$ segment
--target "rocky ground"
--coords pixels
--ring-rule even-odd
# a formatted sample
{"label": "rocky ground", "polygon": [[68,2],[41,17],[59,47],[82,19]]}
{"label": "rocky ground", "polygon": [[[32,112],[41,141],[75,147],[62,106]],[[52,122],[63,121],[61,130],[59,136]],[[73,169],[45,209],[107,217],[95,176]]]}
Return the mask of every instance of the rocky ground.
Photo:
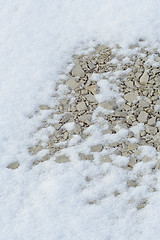
{"label": "rocky ground", "polygon": [[[160,55],[155,48],[152,50],[138,44],[131,46],[126,56],[119,46],[112,48],[102,45],[100,45],[90,53],[73,56],[72,68],[66,73],[64,73],[62,78],[58,83],[56,97],[58,104],[52,109],[48,106],[44,105],[40,105],[40,111],[49,111],[49,116],[36,131],[35,134],[43,129],[52,128],[46,139],[39,138],[36,145],[30,146],[29,151],[34,157],[33,166],[52,158],[56,163],[65,163],[76,160],[79,161],[94,161],[99,164],[116,164],[116,162],[126,171],[130,172],[134,170],[137,164],[150,164],[150,174],[154,174],[160,168],[160,101],[159,97],[160,89]],[[135,187],[139,184],[139,179],[128,179],[127,184],[128,188]],[[147,199],[142,199],[141,203],[137,206],[137,210],[142,208],[147,204]],[[7,168],[16,169],[20,164],[16,162],[9,165]],[[152,186],[152,191],[156,191],[156,187]],[[115,196],[120,193],[114,192]],[[90,178],[86,179],[89,183]]]}

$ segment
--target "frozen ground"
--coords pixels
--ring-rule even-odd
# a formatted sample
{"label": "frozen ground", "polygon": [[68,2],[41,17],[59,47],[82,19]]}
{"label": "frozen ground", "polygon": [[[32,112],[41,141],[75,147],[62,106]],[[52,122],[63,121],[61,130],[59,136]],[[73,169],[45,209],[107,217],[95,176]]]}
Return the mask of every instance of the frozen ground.
{"label": "frozen ground", "polygon": [[[160,5],[159,1],[142,0],[120,1],[111,0],[73,1],[60,1],[42,0],[36,1],[0,0],[0,107],[1,111],[0,118],[0,154],[1,158],[0,169],[0,240],[42,240],[46,239],[57,240],[91,239],[106,240],[112,240],[116,239],[129,240],[135,239],[142,240],[147,240],[152,237],[156,240],[160,238],[159,222],[160,210],[159,206],[160,196],[160,190],[157,183],[158,191],[151,195],[148,191],[149,204],[140,211],[127,204],[129,197],[125,194],[118,198],[108,197],[96,205],[87,205],[88,199],[100,196],[104,190],[110,192],[112,188],[125,178],[117,168],[110,168],[108,178],[103,182],[102,176],[104,169],[88,163],[76,162],[59,165],[49,161],[31,168],[31,159],[27,149],[33,142],[32,133],[45,116],[40,116],[38,120],[30,117],[38,108],[40,104],[50,103],[59,75],[71,60],[71,57],[77,49],[86,49],[94,47],[97,43],[103,43],[112,46],[118,43],[126,50],[128,45],[136,42],[141,38],[145,39],[148,45],[160,49]],[[13,171],[5,167],[13,161],[20,161],[20,167]],[[95,177],[96,182],[87,187],[84,179],[88,175]],[[147,192],[147,187],[152,179],[146,177],[146,183],[143,191]],[[136,190],[133,195],[140,196],[142,191]],[[160,178],[158,172],[156,178]],[[121,185],[122,190],[126,187]]]}

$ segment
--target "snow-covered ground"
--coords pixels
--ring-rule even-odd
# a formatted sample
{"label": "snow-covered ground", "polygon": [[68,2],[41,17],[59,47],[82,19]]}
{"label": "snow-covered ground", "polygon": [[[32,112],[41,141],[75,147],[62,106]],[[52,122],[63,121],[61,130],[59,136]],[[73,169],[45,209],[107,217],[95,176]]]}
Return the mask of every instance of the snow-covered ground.
{"label": "snow-covered ground", "polygon": [[[32,1],[18,0],[0,0],[0,107],[1,111],[0,120],[0,240],[44,240],[48,239],[55,240],[118,240],[130,240],[135,239],[139,240],[160,239],[159,221],[160,217],[160,189],[152,195],[148,192],[149,204],[141,212],[127,204],[129,198],[125,193],[119,199],[109,196],[98,204],[92,205],[85,204],[90,196],[97,196],[103,191],[108,191],[126,177],[116,168],[110,169],[110,174],[104,183],[100,176],[104,170],[88,163],[76,162],[56,165],[52,160],[31,168],[31,160],[27,148],[33,143],[32,134],[44,116],[35,121],[30,117],[38,109],[40,104],[49,104],[55,91],[55,85],[61,73],[71,61],[71,57],[77,49],[90,49],[100,43],[112,46],[119,44],[126,50],[129,44],[136,43],[140,38],[145,39],[147,44],[160,50],[160,2],[156,0],[120,0],[71,0],[37,0]],[[16,171],[5,168],[8,164],[15,161],[20,161],[20,166]],[[85,178],[88,174],[95,177],[96,182],[86,188]],[[133,194],[140,195],[137,189]]]}

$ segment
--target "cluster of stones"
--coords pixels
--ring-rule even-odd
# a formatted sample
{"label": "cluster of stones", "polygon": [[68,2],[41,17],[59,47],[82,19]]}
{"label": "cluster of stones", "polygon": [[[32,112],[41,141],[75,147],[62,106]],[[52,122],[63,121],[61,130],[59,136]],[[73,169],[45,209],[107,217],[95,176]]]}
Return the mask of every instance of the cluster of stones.
{"label": "cluster of stones", "polygon": [[[128,166],[126,169],[131,170],[135,164],[141,160],[145,162],[152,160],[150,157],[143,157],[143,159],[139,159],[140,150],[137,150],[139,146],[148,145],[155,147],[160,152],[160,127],[156,125],[160,120],[160,110],[156,111],[155,106],[160,106],[159,94],[160,90],[160,68],[151,66],[147,68],[145,64],[147,57],[142,59],[131,55],[131,60],[132,64],[123,64],[122,70],[131,69],[131,72],[123,79],[118,84],[120,92],[122,92],[125,101],[122,105],[117,105],[116,99],[111,101],[105,102],[98,104],[94,95],[99,92],[96,81],[90,80],[92,73],[104,73],[110,71],[116,71],[116,65],[109,62],[114,56],[110,48],[100,45],[91,55],[74,56],[76,62],[68,77],[67,82],[63,81],[58,83],[57,86],[65,83],[68,87],[68,91],[66,97],[62,98],[59,95],[59,105],[57,106],[53,115],[59,114],[61,117],[58,123],[53,124],[55,130],[55,134],[51,135],[48,144],[49,153],[41,159],[35,162],[36,163],[46,161],[57,152],[67,147],[67,142],[75,135],[80,135],[85,140],[87,136],[85,135],[84,130],[94,123],[92,121],[92,116],[95,109],[99,106],[110,110],[114,110],[112,114],[108,114],[103,116],[105,120],[109,123],[109,129],[102,131],[106,134],[109,133],[113,134],[117,132],[116,126],[118,125],[129,130],[127,139],[120,142],[115,142],[106,147],[110,148],[114,148],[116,153],[130,158]],[[144,123],[145,127],[139,134],[135,134],[129,129],[132,127],[137,125],[139,123]],[[35,155],[44,148],[41,144],[40,144],[30,148],[30,152]],[[99,152],[105,147],[100,144],[91,148],[91,152]],[[81,158],[89,160],[93,160],[93,154],[86,155],[81,152],[80,157]],[[58,162],[66,162],[70,160],[65,156],[60,156],[55,160]],[[63,127],[67,123],[74,123],[74,128],[67,130]],[[111,158],[108,156],[104,156],[103,161],[111,162]],[[48,110],[50,108],[42,104],[39,109],[44,110]],[[138,140],[137,142],[132,142],[128,140],[134,138]],[[149,52],[143,49],[142,51],[149,55]],[[74,95],[74,102],[69,101]],[[160,57],[157,57],[156,61],[160,62]],[[47,127],[45,125],[40,128]]]}
{"label": "cluster of stones", "polygon": [[[56,110],[51,118],[58,114],[61,116],[58,123],[53,124],[53,126],[56,130],[54,134],[49,137],[51,141],[47,142],[50,153],[46,155],[41,159],[34,162],[34,164],[48,160],[52,156],[64,148],[67,148],[69,140],[71,140],[73,136],[78,135],[85,140],[87,136],[84,132],[87,128],[93,124],[92,120],[92,116],[94,111],[98,106],[102,106],[106,108],[108,105],[113,104],[107,102],[100,104],[96,101],[95,94],[99,93],[99,89],[96,82],[90,79],[93,72],[100,73],[104,72],[105,67],[107,62],[111,61],[111,49],[104,46],[99,46],[96,50],[92,55],[86,56],[75,56],[76,63],[75,65],[69,74],[67,82],[64,83],[63,81],[58,83],[57,87],[62,84],[66,84],[68,87],[68,91],[65,97],[57,96],[59,100],[59,105],[54,109]],[[69,162],[70,160],[67,156],[58,154],[55,161],[59,163]],[[87,154],[80,153],[78,158],[85,160],[94,160],[93,154]],[[35,155],[44,148],[40,144],[29,149],[31,153]],[[99,152],[102,150],[103,146],[101,144],[91,147],[91,152]],[[68,122],[74,127],[72,129],[66,130],[65,126]],[[44,105],[40,105],[41,110],[48,110],[49,108]],[[74,102],[69,101],[74,97]]]}
{"label": "cluster of stones", "polygon": [[[148,145],[154,147],[160,153],[160,128],[158,123],[160,122],[160,109],[159,111],[160,103],[159,97],[160,89],[160,67],[156,67],[150,66],[147,68],[145,64],[145,59],[137,59],[134,63],[134,65],[130,66],[132,70],[125,80],[119,84],[120,90],[124,95],[125,103],[119,107],[119,111],[114,113],[115,122],[120,115],[121,119],[120,121],[122,127],[130,130],[131,127],[135,126],[139,123],[144,123],[144,129],[139,132],[140,133],[135,134],[131,131],[129,131],[127,139],[119,147],[119,142],[117,145],[123,156],[131,157],[128,165],[128,169],[133,167],[136,163],[140,161],[147,162],[153,160],[151,157],[147,157],[139,158],[140,152],[141,151],[137,150],[139,146]],[[137,139],[137,142],[127,141],[132,138]],[[155,59],[160,63],[160,56]],[[157,169],[160,166],[157,164]]]}
{"label": "cluster of stones", "polygon": [[[105,134],[115,134],[119,131],[117,126],[128,130],[128,136],[121,141],[108,144],[100,144],[92,146],[90,150],[90,154],[79,153],[80,160],[94,160],[94,153],[100,152],[104,149],[112,149],[114,154],[123,156],[129,158],[128,166],[122,167],[126,170],[131,171],[138,162],[148,162],[153,160],[150,156],[140,157],[141,150],[138,148],[141,146],[152,146],[160,153],[160,101],[159,97],[160,89],[160,60],[159,53],[156,51],[156,60],[159,65],[155,66],[147,64],[147,59],[152,53],[144,49],[141,50],[145,57],[139,57],[134,55],[130,56],[130,63],[124,64],[122,62],[123,57],[118,56],[117,58],[120,62],[120,69],[117,65],[110,62],[115,56],[110,48],[101,45],[94,50],[90,55],[74,56],[75,65],[67,76],[67,81],[63,80],[57,84],[57,88],[63,85],[67,86],[67,91],[64,97],[57,94],[57,98],[60,102],[54,109],[53,115],[52,113],[49,119],[53,119],[58,116],[59,120],[52,124],[55,130],[53,134],[49,136],[49,140],[46,147],[40,142],[35,146],[30,147],[29,150],[33,156],[45,148],[50,151],[43,158],[35,160],[34,164],[48,160],[55,155],[55,161],[58,163],[65,163],[70,161],[69,157],[61,153],[61,150],[69,147],[69,142],[75,135],[80,136],[83,141],[88,137],[85,132],[87,128],[94,124],[92,117],[94,112],[99,106],[108,110],[113,110],[108,114],[100,114],[108,124],[109,128],[102,131]],[[116,72],[117,70],[126,70],[130,70],[125,77],[114,83],[118,86],[124,101],[118,105],[116,99],[101,103],[97,103],[95,95],[100,92],[96,81],[90,80],[93,73],[102,74],[108,72]],[[140,123],[144,124],[143,130],[135,134],[132,130],[133,127]],[[112,157],[108,155],[103,155],[100,162],[108,162],[112,163]],[[138,183],[134,180],[128,180],[127,187],[136,187]],[[13,163],[7,166],[12,169],[16,169],[19,165],[18,163]],[[143,208],[147,202],[146,199],[136,207],[139,209]],[[51,110],[47,105],[41,105],[40,110]],[[47,122],[39,129],[47,127]],[[159,162],[154,169],[159,167]],[[110,81],[108,78],[106,81]]]}

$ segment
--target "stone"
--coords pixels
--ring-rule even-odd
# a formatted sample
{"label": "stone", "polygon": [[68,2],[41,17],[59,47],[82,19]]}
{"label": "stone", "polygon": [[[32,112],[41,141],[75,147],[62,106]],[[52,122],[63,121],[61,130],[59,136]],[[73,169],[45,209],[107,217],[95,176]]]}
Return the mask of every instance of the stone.
{"label": "stone", "polygon": [[133,168],[136,163],[136,159],[137,158],[133,157],[129,160],[128,166],[132,168]]}
{"label": "stone", "polygon": [[49,154],[47,154],[39,161],[43,162],[49,160],[51,157],[51,155]]}
{"label": "stone", "polygon": [[61,104],[67,106],[65,105],[69,105],[67,104],[69,100],[65,98],[64,99],[60,99],[60,102]]}
{"label": "stone", "polygon": [[137,92],[130,92],[124,95],[124,99],[129,102],[132,103],[137,100],[138,94]]}
{"label": "stone", "polygon": [[90,161],[94,160],[93,154],[89,154],[79,153],[79,158],[80,156],[81,160],[90,160]]}
{"label": "stone", "polygon": [[130,111],[131,110],[130,106],[127,105],[127,104],[123,104],[122,103],[121,108],[126,111]]}
{"label": "stone", "polygon": [[112,162],[112,160],[110,156],[108,155],[103,155],[101,158],[101,162]]}
{"label": "stone", "polygon": [[37,153],[43,149],[44,148],[40,145],[35,145],[37,146],[31,147],[30,146],[29,150],[32,155],[36,155]]}
{"label": "stone", "polygon": [[14,162],[8,165],[7,168],[10,169],[14,170],[18,168],[20,164],[18,163],[20,162],[15,161],[17,162]]}
{"label": "stone", "polygon": [[121,149],[121,155],[125,157],[129,157],[130,155],[130,153],[123,149]]}
{"label": "stone", "polygon": [[50,108],[48,106],[44,105],[40,105],[40,109],[43,110],[49,110]]}
{"label": "stone", "polygon": [[81,132],[81,128],[79,124],[75,124],[74,130],[73,131],[77,134],[79,134]]}
{"label": "stone", "polygon": [[89,62],[88,65],[91,70],[95,68],[97,66],[91,62]]}
{"label": "stone", "polygon": [[131,143],[128,145],[128,149],[132,151],[137,149],[138,148],[138,144],[136,143]]}
{"label": "stone", "polygon": [[63,116],[60,122],[63,124],[67,123],[67,122],[73,118],[72,114],[68,113],[64,116]]}
{"label": "stone", "polygon": [[110,143],[109,146],[112,148],[118,147],[120,144],[119,142],[112,142],[114,143]]}
{"label": "stone", "polygon": [[160,63],[160,57],[159,56],[157,57],[156,58],[155,60]]}
{"label": "stone", "polygon": [[116,101],[111,101],[109,102],[104,102],[99,104],[100,106],[106,109],[111,110],[115,110],[117,107]]}
{"label": "stone", "polygon": [[146,123],[147,122],[148,114],[147,112],[143,111],[141,111],[138,117],[138,121],[141,123]]}
{"label": "stone", "polygon": [[80,82],[78,82],[73,78],[72,77],[68,79],[67,84],[68,85],[70,89],[74,90],[80,86]]}
{"label": "stone", "polygon": [[136,187],[137,185],[137,183],[136,182],[132,180],[128,180],[127,183],[128,187]]}
{"label": "stone", "polygon": [[145,71],[141,77],[140,79],[140,83],[143,84],[147,84],[149,79],[149,76],[147,72]]}
{"label": "stone", "polygon": [[63,139],[66,140],[67,140],[68,136],[68,133],[66,131],[63,135]]}
{"label": "stone", "polygon": [[145,129],[147,133],[154,135],[157,133],[157,128],[152,126],[146,125],[145,124]]}
{"label": "stone", "polygon": [[131,81],[126,81],[125,83],[128,88],[133,88],[133,82]]}
{"label": "stone", "polygon": [[137,206],[137,210],[140,210],[144,208],[147,204],[147,199],[145,198],[141,200],[141,201]]}
{"label": "stone", "polygon": [[149,103],[148,102],[144,100],[140,100],[139,102],[139,106],[144,108],[149,107]]}
{"label": "stone", "polygon": [[96,101],[95,97],[93,97],[95,96],[91,94],[87,94],[86,96],[85,94],[85,98],[90,102],[95,103]]}
{"label": "stone", "polygon": [[130,138],[134,137],[134,133],[131,131],[129,131],[128,134],[128,138]]}
{"label": "stone", "polygon": [[156,117],[153,117],[148,120],[148,125],[153,126],[155,126],[156,122]]}
{"label": "stone", "polygon": [[113,194],[115,198],[116,197],[120,195],[120,192],[116,190]]}
{"label": "stone", "polygon": [[54,124],[54,128],[57,130],[59,130],[60,129],[62,125],[60,124]]}
{"label": "stone", "polygon": [[101,152],[103,148],[104,147],[100,144],[96,145],[95,145],[91,147],[91,151],[94,152]]}
{"label": "stone", "polygon": [[68,158],[66,155],[59,155],[58,157],[57,155],[55,162],[60,163],[65,163],[70,162],[69,156]]}
{"label": "stone", "polygon": [[156,77],[156,87],[160,86],[160,77]]}
{"label": "stone", "polygon": [[127,117],[127,113],[122,111],[115,111],[113,115],[113,116],[122,118],[126,118]]}
{"label": "stone", "polygon": [[142,158],[143,163],[144,162],[148,162],[153,160],[151,159],[153,158],[149,157],[146,156]]}
{"label": "stone", "polygon": [[139,203],[137,206],[137,210],[140,210],[144,208],[147,204],[148,203]]}
{"label": "stone", "polygon": [[80,121],[85,123],[89,125],[91,124],[91,120],[92,116],[91,114],[84,114],[80,116],[79,115],[79,119],[78,117],[79,121]]}
{"label": "stone", "polygon": [[78,103],[76,107],[79,112],[84,111],[88,110],[87,109],[87,108],[86,104],[82,101]]}
{"label": "stone", "polygon": [[97,92],[97,86],[95,85],[90,85],[86,87],[85,88],[85,89],[93,93],[94,94],[98,93]]}
{"label": "stone", "polygon": [[84,77],[85,74],[79,63],[78,63],[73,67],[72,72],[72,76],[75,77]]}

